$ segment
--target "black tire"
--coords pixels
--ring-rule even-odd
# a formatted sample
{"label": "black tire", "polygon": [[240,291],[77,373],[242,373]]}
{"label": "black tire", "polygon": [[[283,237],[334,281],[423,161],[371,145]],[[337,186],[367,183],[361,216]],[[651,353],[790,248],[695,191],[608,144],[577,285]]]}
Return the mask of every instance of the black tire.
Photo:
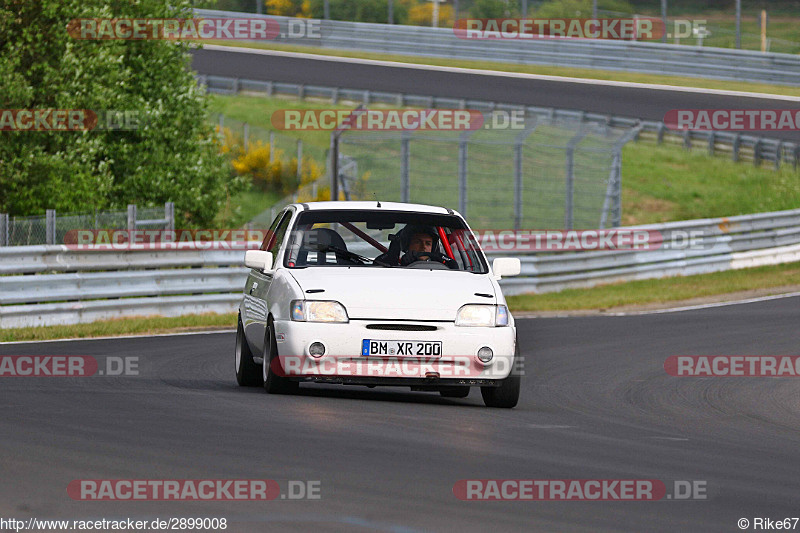
{"label": "black tire", "polygon": [[502,408],[512,408],[516,406],[519,400],[520,388],[520,371],[519,348],[517,344],[511,372],[507,378],[503,379],[499,387],[481,387],[481,392],[484,402],[487,407]]}
{"label": "black tire", "polygon": [[469,394],[470,390],[470,386],[455,386],[440,390],[441,396],[447,398],[466,398]]}
{"label": "black tire", "polygon": [[237,383],[241,386],[252,387],[262,385],[262,368],[253,360],[253,356],[245,337],[243,325],[240,316],[238,320],[235,353],[235,370]]}
{"label": "black tire", "polygon": [[272,394],[294,394],[299,388],[299,383],[279,375],[273,371],[273,364],[279,364],[277,344],[274,332],[274,326],[271,319],[268,324],[266,333],[262,372],[263,384],[267,393]]}

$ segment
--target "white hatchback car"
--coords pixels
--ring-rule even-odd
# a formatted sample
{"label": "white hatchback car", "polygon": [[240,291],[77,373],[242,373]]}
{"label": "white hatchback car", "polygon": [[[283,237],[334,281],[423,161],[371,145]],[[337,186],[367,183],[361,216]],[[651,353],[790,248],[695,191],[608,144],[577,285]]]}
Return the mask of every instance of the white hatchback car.
{"label": "white hatchback car", "polygon": [[291,393],[304,381],[374,386],[379,385],[411,386],[412,390],[438,391],[445,397],[464,398],[472,387],[479,387],[486,406],[511,408],[518,403],[521,369],[514,322],[497,280],[520,273],[519,258],[496,258],[490,267],[464,218],[451,209],[421,205],[372,201],[368,202],[320,202],[289,205],[277,216],[259,250],[246,251],[245,264],[251,268],[240,307],[235,351],[236,379],[241,386],[263,385],[269,393]]}

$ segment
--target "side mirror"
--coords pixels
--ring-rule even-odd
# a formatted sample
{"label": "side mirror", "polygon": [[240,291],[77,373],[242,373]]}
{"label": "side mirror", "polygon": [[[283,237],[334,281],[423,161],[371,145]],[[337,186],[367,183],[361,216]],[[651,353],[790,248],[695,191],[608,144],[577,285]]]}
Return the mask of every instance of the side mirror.
{"label": "side mirror", "polygon": [[492,267],[493,274],[499,279],[503,277],[510,277],[519,275],[521,271],[521,261],[517,258],[497,258],[493,260]]}
{"label": "side mirror", "polygon": [[247,250],[245,254],[245,266],[256,270],[266,271],[271,269],[273,260],[272,253],[270,252],[259,250]]}

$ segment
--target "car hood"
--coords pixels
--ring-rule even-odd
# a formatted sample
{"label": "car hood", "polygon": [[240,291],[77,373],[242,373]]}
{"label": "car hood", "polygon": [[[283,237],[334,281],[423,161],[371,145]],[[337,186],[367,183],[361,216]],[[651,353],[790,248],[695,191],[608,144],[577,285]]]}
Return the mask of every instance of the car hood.
{"label": "car hood", "polygon": [[[496,303],[495,291],[488,275],[456,271],[361,267],[348,268],[342,267],[312,267],[303,269],[291,269],[292,273],[303,291],[323,289],[325,291],[305,294],[306,299],[335,300],[344,305],[351,319],[389,319],[455,321],[458,308],[467,303],[490,304]],[[474,293],[491,294],[491,298],[478,296]]]}

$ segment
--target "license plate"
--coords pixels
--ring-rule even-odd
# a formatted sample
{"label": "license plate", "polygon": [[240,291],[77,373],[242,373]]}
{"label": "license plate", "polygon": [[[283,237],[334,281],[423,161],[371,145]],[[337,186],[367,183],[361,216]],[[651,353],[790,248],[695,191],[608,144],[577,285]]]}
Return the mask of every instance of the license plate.
{"label": "license plate", "polygon": [[441,341],[392,341],[368,339],[362,340],[362,356],[429,356],[439,357],[442,353],[442,345]]}

